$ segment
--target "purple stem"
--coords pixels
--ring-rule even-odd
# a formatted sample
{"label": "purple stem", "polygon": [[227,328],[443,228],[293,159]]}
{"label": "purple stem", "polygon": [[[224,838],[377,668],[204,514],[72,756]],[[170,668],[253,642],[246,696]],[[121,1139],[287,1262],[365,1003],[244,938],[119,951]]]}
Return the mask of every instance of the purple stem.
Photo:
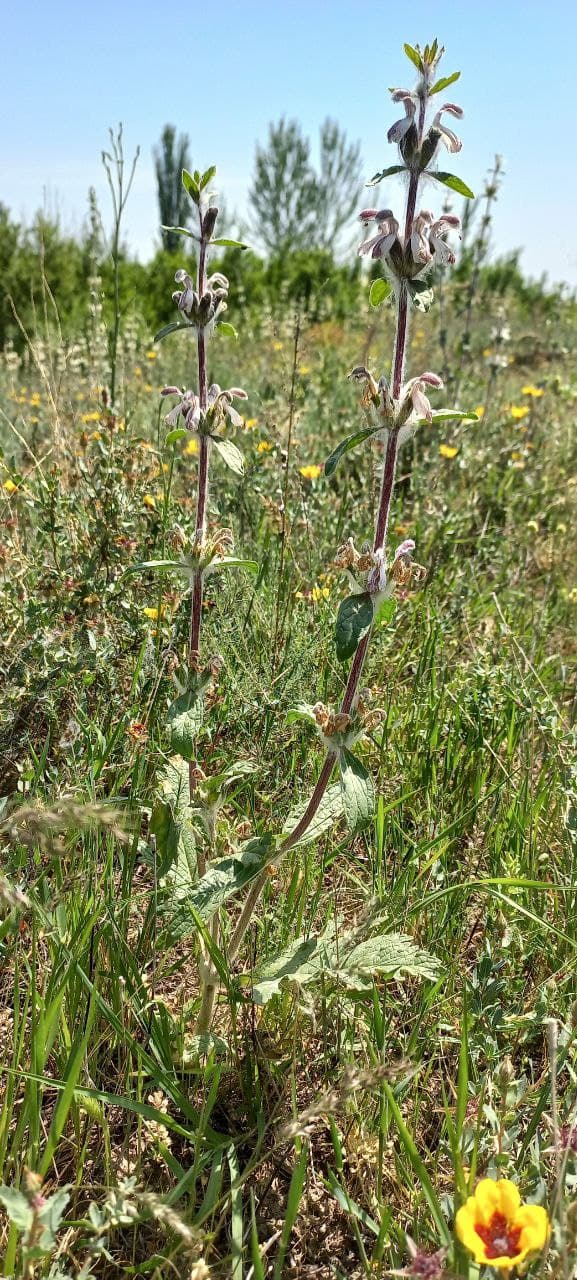
{"label": "purple stem", "polygon": [[[201,435],[198,471],[197,500],[195,530],[195,544],[201,544],[205,530],[208,481],[209,444],[207,436]],[[203,578],[201,569],[197,569],[194,574],[192,592],[189,649],[189,667],[193,671],[198,664],[202,615],[203,591]],[[206,339],[203,330],[199,330],[197,337],[198,381],[200,408],[205,411],[207,405]],[[199,208],[200,231],[201,235],[197,276],[197,287],[199,298],[206,291],[206,258],[207,246],[202,229],[202,215]]]}
{"label": "purple stem", "polygon": [[[375,552],[385,547],[393,491],[398,450],[398,428],[389,432],[383,468],[382,484],[373,545]],[[313,792],[306,808],[293,831],[279,846],[276,857],[285,853],[298,842],[316,816],[331,777],[337,757],[333,751],[328,751]],[[393,362],[392,393],[394,398],[399,398],[403,380],[408,334],[408,293],[406,282],[402,280],[399,286],[397,302],[397,322]],[[266,869],[254,880],[231,938],[228,950],[229,962],[236,957],[262,891],[269,877]],[[349,714],[354,705],[371,636],[370,629],[359,644],[354,656],[341,706],[341,712]],[[407,201],[405,223],[405,246],[410,241],[415,214],[420,173],[417,168],[411,172]],[[423,138],[427,98],[421,95],[419,111],[419,149]]]}

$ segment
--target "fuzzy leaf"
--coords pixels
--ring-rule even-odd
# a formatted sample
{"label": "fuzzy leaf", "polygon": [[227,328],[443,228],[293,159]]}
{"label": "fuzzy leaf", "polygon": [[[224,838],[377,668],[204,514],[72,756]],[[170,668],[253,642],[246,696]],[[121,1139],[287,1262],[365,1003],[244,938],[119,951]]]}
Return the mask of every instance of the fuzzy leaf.
{"label": "fuzzy leaf", "polygon": [[365,428],[354,433],[341,441],[334,449],[324,463],[325,475],[329,478],[334,474],[341,458],[358,444],[376,434],[379,428]]}
{"label": "fuzzy leaf", "polygon": [[425,978],[434,981],[439,977],[439,966],[436,960],[426,951],[418,947],[408,935],[392,933],[370,938],[354,947],[339,964],[340,970],[348,974],[370,975],[376,973],[383,973],[393,976],[404,974]]}
{"label": "fuzzy leaf", "polygon": [[[292,846],[294,849],[302,847],[316,840],[333,826],[341,817],[343,813],[343,801],[340,783],[338,783],[329,787],[325,793],[314,818],[300,839]],[[285,840],[296,827],[307,807],[308,801],[304,804],[301,802],[291,810],[285,822],[282,835]]]}
{"label": "fuzzy leaf", "polygon": [[153,341],[156,342],[161,340],[173,332],[180,330],[193,328],[189,321],[176,321],[168,324],[158,331],[154,337]]}
{"label": "fuzzy leaf", "polygon": [[376,186],[384,179],[402,172],[406,171],[406,166],[402,165],[393,165],[376,173],[370,181],[365,184],[368,187]]}
{"label": "fuzzy leaf", "polygon": [[443,77],[434,84],[429,90],[429,97],[445,89],[455,82],[460,78],[461,72],[457,71],[448,76]]}
{"label": "fuzzy leaf", "polygon": [[191,239],[198,241],[198,236],[186,228],[178,226],[167,226],[161,223],[161,230],[167,231],[182,235]]}
{"label": "fuzzy leaf", "polygon": [[198,201],[200,193],[200,176],[197,172],[193,177],[186,169],[182,169],[182,184],[194,202],[198,204]]}
{"label": "fuzzy leaf", "polygon": [[242,568],[251,573],[256,573],[259,567],[257,562],[233,557],[222,557],[212,562],[210,566],[211,572],[230,568]]}
{"label": "fuzzy leaf", "polygon": [[341,778],[344,811],[348,827],[351,831],[355,831],[367,825],[374,813],[376,802],[375,786],[371,776],[365,767],[347,748],[343,748],[340,756]]}
{"label": "fuzzy leaf", "polygon": [[178,442],[190,434],[185,428],[175,428],[168,432],[165,438],[165,446],[168,446]]}
{"label": "fuzzy leaf", "polygon": [[217,171],[216,166],[212,165],[205,171],[200,180],[199,187],[202,192],[215,176]]}
{"label": "fuzzy leaf", "polygon": [[316,727],[316,721],[312,704],[304,703],[299,703],[297,706],[289,711],[286,718],[286,723],[290,725],[298,720],[304,720]]}
{"label": "fuzzy leaf", "polygon": [[188,927],[185,932],[192,932],[195,928],[193,916],[189,914],[190,908],[208,922],[217,909],[258,875],[272,860],[276,844],[274,836],[269,834],[261,837],[254,837],[243,844],[238,855],[223,858],[212,864],[183,904],[188,917]]}
{"label": "fuzzy leaf", "polygon": [[158,860],[158,874],[162,878],[173,871],[178,893],[184,887],[188,889],[196,877],[196,843],[190,819],[188,766],[183,760],[176,758],[167,762],[160,779],[161,793],[154,807],[150,824],[151,833],[156,836]]}
{"label": "fuzzy leaf", "polygon": [[3,1206],[10,1221],[22,1232],[27,1231],[31,1226],[33,1214],[26,1197],[16,1188],[8,1186],[0,1186],[0,1202]]}
{"label": "fuzzy leaf", "polygon": [[240,452],[234,443],[226,439],[212,436],[211,438],[215,447],[225,463],[237,476],[242,477],[244,474],[244,462]]}
{"label": "fuzzy leaf", "polygon": [[268,964],[257,974],[252,990],[253,1001],[258,1005],[264,1005],[275,995],[294,984],[298,987],[305,987],[318,980],[323,972],[332,970],[335,959],[335,925],[331,925],[322,935],[313,935],[308,938],[300,938]]}
{"label": "fuzzy leaf", "polygon": [[421,72],[423,69],[421,56],[417,50],[407,43],[404,43],[404,50],[406,55],[417,69]]}
{"label": "fuzzy leaf", "polygon": [[362,592],[347,597],[340,602],[336,621],[335,634],[336,655],[339,661],[344,661],[353,656],[362,638],[366,635],[370,628],[373,620],[374,610],[373,602],[368,592]]}
{"label": "fuzzy leaf", "polygon": [[369,302],[372,307],[377,308],[389,297],[392,291],[392,287],[389,282],[382,277],[379,277],[372,282],[369,293]]}
{"label": "fuzzy leaf", "polygon": [[167,719],[171,733],[171,749],[187,761],[193,760],[195,756],[195,743],[203,721],[203,702],[197,688],[184,693],[174,700],[169,709]]}
{"label": "fuzzy leaf", "polygon": [[413,306],[420,311],[424,313],[428,312],[434,299],[434,291],[425,280],[413,280],[407,281],[408,290],[411,297]]}
{"label": "fuzzy leaf", "polygon": [[446,172],[438,171],[430,171],[429,176],[435,179],[452,190],[467,198],[474,198],[474,193],[463,180],[456,176]]}
{"label": "fuzzy leaf", "polygon": [[226,238],[218,238],[211,241],[211,246],[222,247],[230,247],[237,248],[241,250],[245,250],[249,247],[245,244],[234,239]]}
{"label": "fuzzy leaf", "polygon": [[218,321],[217,327],[222,336],[238,339],[238,333],[234,326],[230,322],[222,321]]}
{"label": "fuzzy leaf", "polygon": [[392,597],[387,597],[381,602],[374,619],[375,625],[387,624],[391,622],[396,610],[396,600]]}

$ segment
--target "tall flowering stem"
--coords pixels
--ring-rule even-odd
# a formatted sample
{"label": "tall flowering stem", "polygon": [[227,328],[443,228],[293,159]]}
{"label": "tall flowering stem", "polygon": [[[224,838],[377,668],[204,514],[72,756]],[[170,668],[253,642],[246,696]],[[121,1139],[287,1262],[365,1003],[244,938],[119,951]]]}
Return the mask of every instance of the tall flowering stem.
{"label": "tall flowering stem", "polygon": [[[411,307],[427,311],[434,297],[426,277],[433,265],[454,263],[455,258],[445,239],[449,231],[459,229],[459,219],[447,214],[437,218],[427,210],[416,212],[421,177],[435,178],[466,195],[473,195],[463,182],[432,167],[441,143],[453,154],[462,147],[458,138],[442,121],[443,112],[460,118],[462,110],[453,103],[445,103],[428,122],[430,100],[458,78],[458,72],[435,83],[436,70],[444,51],[435,40],[431,46],[404,48],[419,74],[415,90],[394,89],[391,97],[404,105],[405,115],[388,130],[388,141],[398,145],[402,163],[377,174],[370,185],[375,185],[404,169],[408,177],[403,233],[391,209],[364,209],[359,220],[372,231],[359,247],[359,253],[382,262],[386,279],[376,282],[379,299],[393,291],[396,302],[396,326],[390,378],[383,376],[377,381],[364,365],[353,370],[350,376],[363,387],[362,403],[370,426],[365,437],[374,436],[383,446],[382,478],[373,541],[358,552],[351,538],[339,551],[334,565],[347,571],[355,583],[354,594],[341,603],[336,630],[337,657],[353,657],[339,712],[331,713],[319,703],[309,709],[327,753],[313,793],[296,826],[277,847],[275,861],[297,844],[317,817],[335,768],[341,767],[341,784],[345,793],[345,767],[356,769],[356,780],[368,798],[373,786],[362,764],[351,756],[349,748],[375,721],[375,713],[368,710],[361,680],[376,615],[399,583],[404,585],[419,575],[420,567],[412,564],[413,541],[406,540],[387,564],[387,537],[399,449],[423,421],[431,423],[435,417],[427,396],[428,388],[441,389],[443,381],[430,371],[404,381]],[[266,870],[253,882],[229,944],[229,961],[236,957],[267,878]],[[358,441],[358,434],[339,445],[325,466],[330,475],[343,454]],[[457,410],[444,410],[444,417],[475,417]]]}

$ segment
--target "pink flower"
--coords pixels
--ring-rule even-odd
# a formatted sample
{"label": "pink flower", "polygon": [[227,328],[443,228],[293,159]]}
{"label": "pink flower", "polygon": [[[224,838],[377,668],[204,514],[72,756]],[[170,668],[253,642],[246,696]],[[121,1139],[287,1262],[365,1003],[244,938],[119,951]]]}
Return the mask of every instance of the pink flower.
{"label": "pink flower", "polygon": [[431,129],[439,133],[440,137],[439,139],[451,154],[459,152],[462,147],[462,142],[453,131],[441,122],[441,116],[443,112],[447,112],[456,118],[461,119],[463,116],[462,108],[452,103],[445,103],[436,114],[431,125]]}
{"label": "pink flower", "polygon": [[392,100],[395,102],[402,102],[405,110],[405,116],[400,119],[393,124],[388,131],[387,136],[389,143],[400,143],[408,131],[415,117],[417,101],[417,95],[407,90],[401,89],[392,90]]}
{"label": "pink flower", "polygon": [[367,227],[371,221],[376,223],[378,234],[362,242],[358,249],[358,255],[364,255],[368,254],[375,259],[386,257],[398,238],[399,224],[393,215],[392,210],[385,209],[381,210],[363,210],[358,219]]}
{"label": "pink flower", "polygon": [[424,392],[423,388],[429,386],[436,389],[442,389],[444,384],[440,376],[428,371],[410,380],[404,386],[401,393],[401,404],[404,410],[408,409],[407,417],[412,412],[416,413],[419,418],[424,418],[428,423],[432,422],[432,409],[428,397]]}
{"label": "pink flower", "polygon": [[429,263],[435,258],[440,263],[452,265],[455,261],[455,255],[446,243],[445,237],[450,229],[457,230],[461,225],[460,220],[456,215],[444,214],[435,221],[433,214],[426,210],[420,212],[414,220],[410,244],[411,254],[415,263],[425,265]]}

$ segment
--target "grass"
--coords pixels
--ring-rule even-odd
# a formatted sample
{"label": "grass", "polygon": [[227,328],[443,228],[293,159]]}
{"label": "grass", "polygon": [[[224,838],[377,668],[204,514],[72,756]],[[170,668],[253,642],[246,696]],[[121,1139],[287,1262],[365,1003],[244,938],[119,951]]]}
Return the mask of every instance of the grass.
{"label": "grass", "polygon": [[[186,644],[189,606],[178,581],[126,568],[182,549],[193,527],[193,456],[162,445],[158,391],[164,382],[185,381],[186,343],[129,349],[119,361],[121,418],[101,406],[102,369],[35,342],[24,366],[5,359],[0,376],[3,618],[0,748],[4,881],[0,882],[0,1183],[18,1188],[30,1169],[42,1177],[46,1196],[67,1186],[69,1199],[34,1275],[183,1276],[248,1277],[381,1275],[407,1264],[405,1231],[425,1250],[451,1245],[454,1210],[481,1174],[512,1176],[527,1197],[545,1201],[556,1193],[547,1020],[558,1024],[557,1088],[560,1124],[571,1122],[575,1105],[574,989],[577,956],[575,846],[576,385],[561,349],[574,317],[561,303],[554,335],[509,302],[508,365],[497,370],[488,352],[499,304],[489,296],[479,308],[460,404],[486,409],[479,423],[422,431],[402,465],[394,502],[393,538],[414,537],[427,580],[400,593],[394,620],[380,628],[365,675],[383,715],[361,750],[379,794],[374,825],[352,839],[339,822],[293,851],[272,871],[266,895],[234,966],[187,903],[194,860],[181,809],[177,864],[166,855],[159,798],[169,765],[164,719]],[[245,761],[217,816],[218,852],[228,857],[240,840],[278,831],[312,787],[322,758],[306,726],[286,716],[302,699],[336,702],[347,670],[334,659],[333,626],[342,584],[330,562],[349,533],[361,544],[371,526],[375,501],[374,456],[360,449],[344,458],[333,480],[304,477],[299,468],[319,465],[361,416],[346,371],[370,350],[370,367],[384,366],[391,332],[365,309],[347,325],[298,323],[262,316],[245,317],[245,339],[211,345],[212,366],[221,385],[241,381],[251,393],[240,444],[247,463],[242,482],[215,461],[210,503],[259,573],[209,579],[203,647],[224,663],[198,741],[198,757],[207,776]],[[428,955],[433,974],[348,975],[342,967],[351,931],[358,937],[405,934]],[[295,940],[323,933],[332,958],[316,982],[285,982],[267,1004],[256,1003],[262,974]],[[220,975],[213,1038],[194,1040],[200,934]],[[414,369],[439,367],[435,311],[412,334]],[[5,1222],[3,1274],[28,1274],[16,1228]],[[458,323],[442,343],[450,368],[457,369]],[[240,908],[240,896],[223,916],[226,941]],[[563,1178],[570,1199],[576,1174],[569,1154]],[[557,1237],[545,1268],[562,1270]],[[454,1250],[452,1271],[467,1274],[465,1254]],[[283,466],[290,420],[292,433],[288,474]]]}

